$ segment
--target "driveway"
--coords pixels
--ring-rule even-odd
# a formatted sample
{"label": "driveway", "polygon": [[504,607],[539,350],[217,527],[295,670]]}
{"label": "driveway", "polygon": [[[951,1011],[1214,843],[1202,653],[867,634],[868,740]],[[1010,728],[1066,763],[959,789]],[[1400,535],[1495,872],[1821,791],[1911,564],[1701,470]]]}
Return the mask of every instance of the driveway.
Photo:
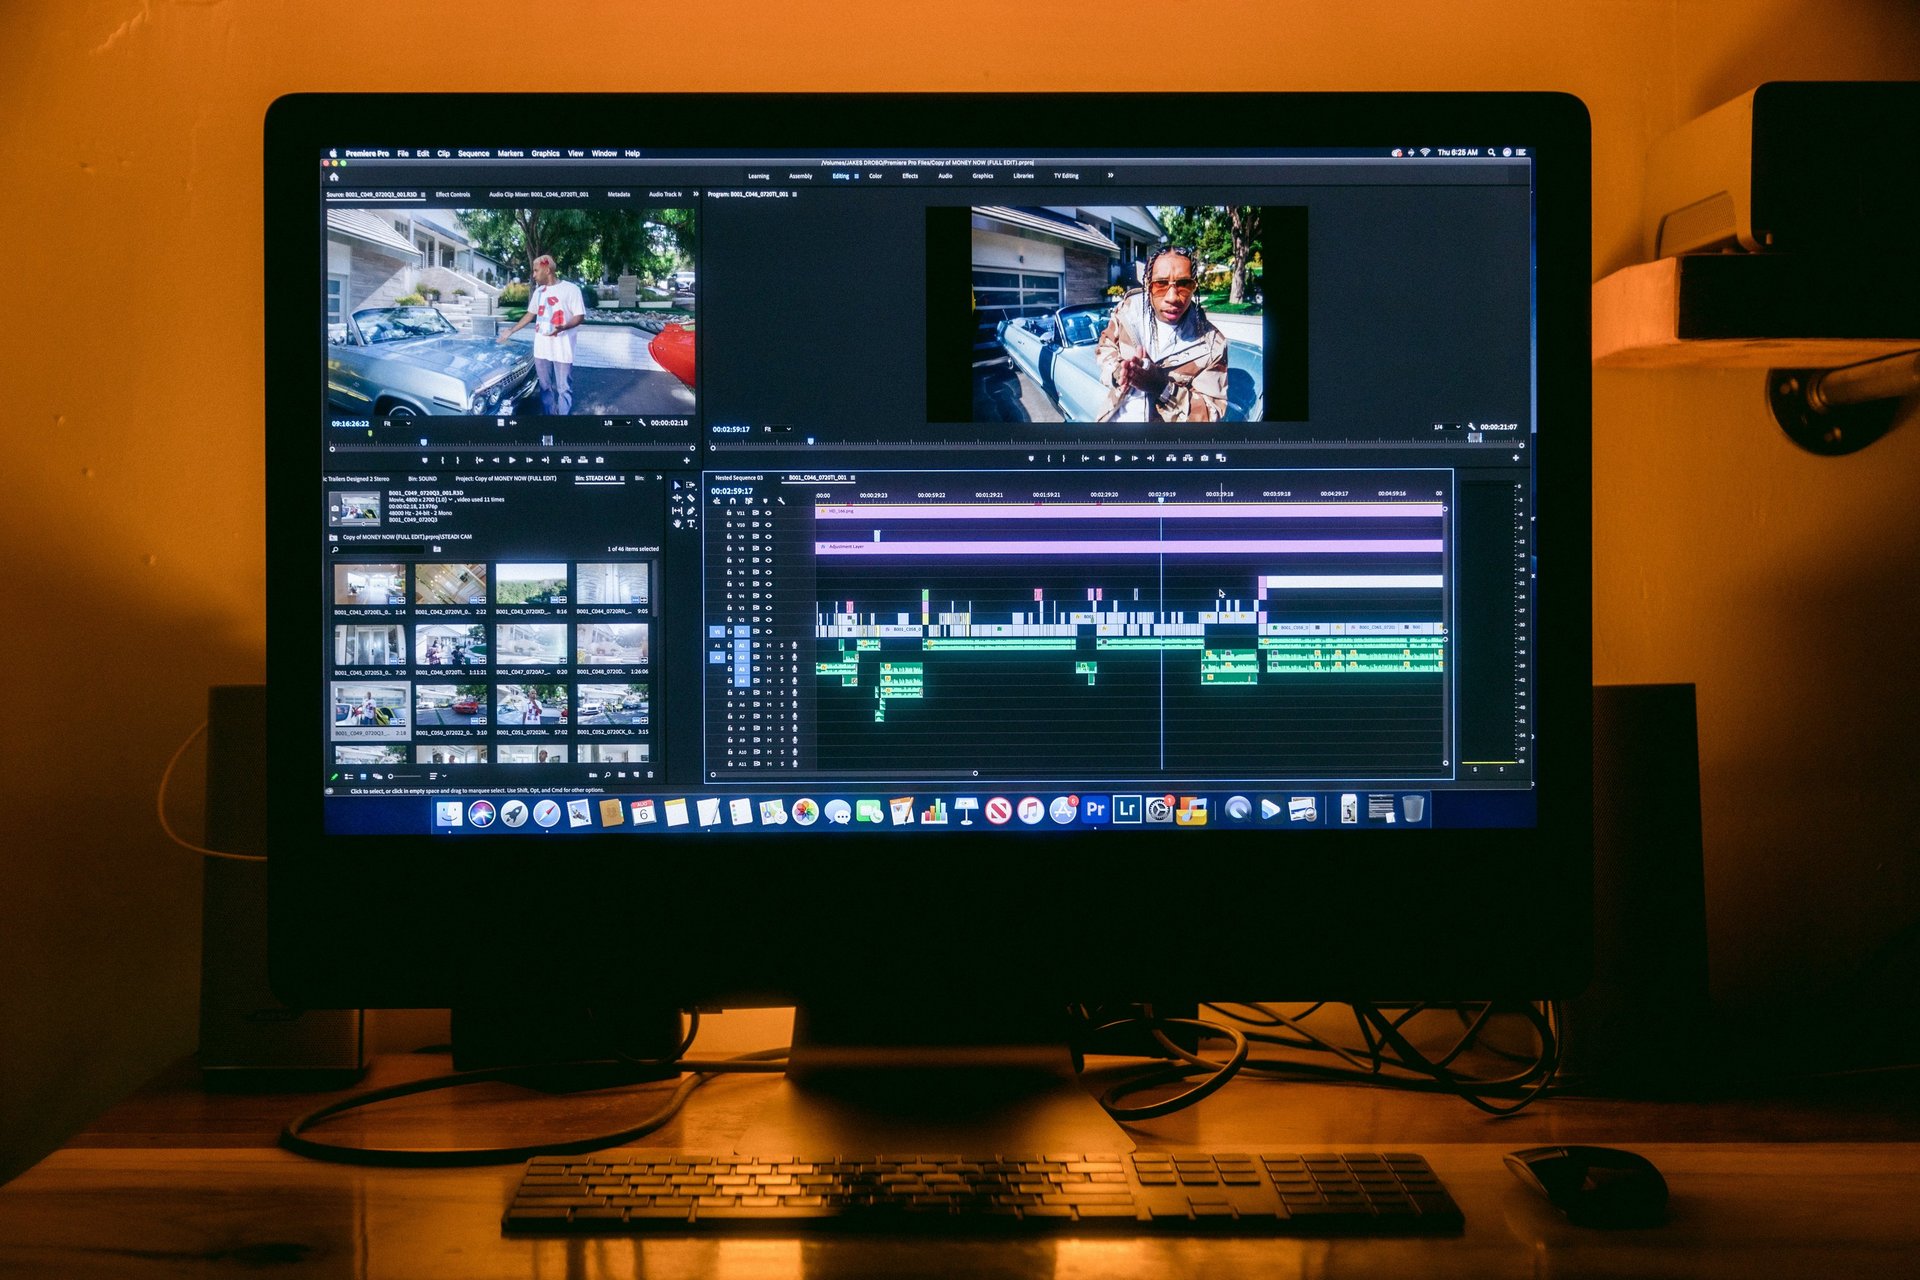
{"label": "driveway", "polygon": [[[621,325],[584,324],[577,331],[571,386],[574,398],[573,416],[685,416],[694,413],[694,392],[655,361],[646,347],[654,335],[642,329]],[[537,385],[519,401],[518,412],[531,414],[540,411]],[[531,330],[522,330],[513,340],[532,346]]]}

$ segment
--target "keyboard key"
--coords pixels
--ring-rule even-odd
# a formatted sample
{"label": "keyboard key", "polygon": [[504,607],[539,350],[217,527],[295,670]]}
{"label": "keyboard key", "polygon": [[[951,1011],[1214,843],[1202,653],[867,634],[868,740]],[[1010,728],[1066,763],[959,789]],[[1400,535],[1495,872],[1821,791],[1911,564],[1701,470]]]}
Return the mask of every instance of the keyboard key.
{"label": "keyboard key", "polygon": [[1113,1193],[1076,1192],[1051,1194],[1040,1197],[1040,1202],[1044,1204],[1089,1204],[1132,1203],[1131,1193],[1124,1191]]}

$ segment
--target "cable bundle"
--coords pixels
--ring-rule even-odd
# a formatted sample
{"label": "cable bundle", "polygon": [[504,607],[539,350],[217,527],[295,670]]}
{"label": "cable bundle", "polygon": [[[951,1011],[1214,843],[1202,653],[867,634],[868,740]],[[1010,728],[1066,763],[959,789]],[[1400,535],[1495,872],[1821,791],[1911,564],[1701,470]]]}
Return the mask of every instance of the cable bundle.
{"label": "cable bundle", "polygon": [[[1123,1034],[1146,1032],[1166,1061],[1105,1091],[1101,1103],[1119,1121],[1138,1121],[1165,1116],[1210,1096],[1243,1070],[1270,1077],[1320,1079],[1453,1094],[1490,1115],[1509,1115],[1527,1106],[1551,1086],[1563,1050],[1564,1038],[1558,1002],[1418,1002],[1391,1004],[1317,1002],[1289,1013],[1266,1003],[1211,1003],[1202,1007],[1212,1018],[1160,1018],[1147,1006],[1120,1018],[1082,1010],[1088,1030],[1087,1048],[1096,1052]],[[1359,1044],[1307,1025],[1317,1015],[1335,1016],[1342,1009],[1352,1016]],[[1531,1050],[1519,1053],[1491,1042],[1490,1034],[1518,1023],[1532,1039]],[[1209,1057],[1174,1040],[1180,1032],[1229,1044],[1225,1057]],[[1201,1081],[1169,1097],[1130,1105],[1123,1100],[1197,1077]]]}

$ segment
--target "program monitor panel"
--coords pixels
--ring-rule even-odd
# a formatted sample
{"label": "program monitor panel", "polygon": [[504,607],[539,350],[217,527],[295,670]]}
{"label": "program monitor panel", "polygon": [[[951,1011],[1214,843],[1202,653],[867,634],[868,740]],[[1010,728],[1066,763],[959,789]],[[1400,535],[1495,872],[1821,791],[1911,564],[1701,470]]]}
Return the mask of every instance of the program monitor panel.
{"label": "program monitor panel", "polygon": [[1005,832],[1139,826],[1417,829],[1533,822],[1536,369],[1533,157],[1515,145],[1214,153],[727,153],[561,145],[550,149],[326,147],[318,160],[314,413],[314,738],[329,832],[495,836]]}

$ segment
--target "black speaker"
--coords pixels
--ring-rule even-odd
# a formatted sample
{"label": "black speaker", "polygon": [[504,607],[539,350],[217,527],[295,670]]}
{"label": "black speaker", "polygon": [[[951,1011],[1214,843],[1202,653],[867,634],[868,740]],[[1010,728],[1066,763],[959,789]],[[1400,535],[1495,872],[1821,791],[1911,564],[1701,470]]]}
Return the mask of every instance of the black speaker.
{"label": "black speaker", "polygon": [[1567,1050],[1561,1073],[1570,1086],[1620,1092],[1660,1092],[1686,1088],[1698,1075],[1710,1014],[1695,691],[1692,685],[1597,686],[1593,691],[1595,828],[1594,961],[1592,983],[1567,1009]]}
{"label": "black speaker", "polygon": [[[264,1089],[352,1083],[365,1071],[365,1048],[362,1010],[293,1010],[274,998],[267,979],[267,864],[207,857],[204,861],[199,1061],[208,1087]],[[266,786],[262,769],[266,748],[265,687],[257,685],[214,686],[209,692],[206,786],[206,839],[208,848],[233,853],[266,854]]]}

